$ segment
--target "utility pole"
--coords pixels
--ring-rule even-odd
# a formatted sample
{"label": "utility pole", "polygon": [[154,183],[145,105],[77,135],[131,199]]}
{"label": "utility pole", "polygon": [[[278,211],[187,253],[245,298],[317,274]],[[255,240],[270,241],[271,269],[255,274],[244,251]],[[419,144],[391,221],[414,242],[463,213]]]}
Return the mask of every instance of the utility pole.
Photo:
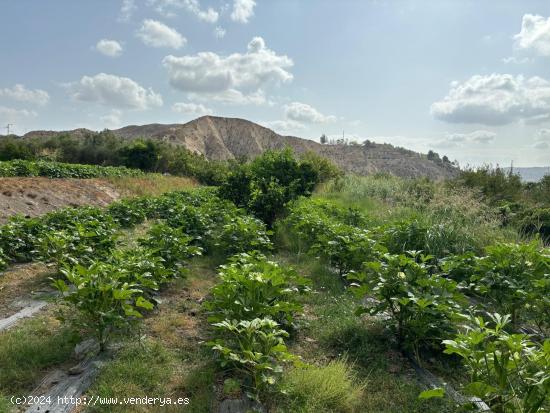
{"label": "utility pole", "polygon": [[7,136],[11,135],[10,134],[10,127],[15,125],[13,124],[8,123],[5,128],[6,128],[7,132]]}

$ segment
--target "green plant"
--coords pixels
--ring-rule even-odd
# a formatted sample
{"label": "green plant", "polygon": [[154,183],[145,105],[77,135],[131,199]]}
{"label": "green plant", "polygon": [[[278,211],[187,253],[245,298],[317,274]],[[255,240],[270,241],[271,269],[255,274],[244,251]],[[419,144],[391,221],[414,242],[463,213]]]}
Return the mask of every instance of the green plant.
{"label": "green plant", "polygon": [[294,314],[302,309],[295,298],[297,294],[309,291],[308,280],[298,275],[294,269],[283,267],[258,253],[242,253],[231,258],[228,265],[221,265],[219,274],[222,281],[211,290],[211,298],[203,304],[210,313],[209,322],[219,322],[223,320],[249,320],[270,317],[285,326],[291,326]]}
{"label": "green plant", "polygon": [[146,218],[147,212],[144,206],[144,200],[139,198],[134,199],[122,200],[112,204],[108,208],[109,215],[123,228],[129,228],[144,222]]}
{"label": "green plant", "polygon": [[52,178],[79,178],[84,179],[98,177],[123,176],[139,176],[143,174],[143,171],[121,167],[73,164],[49,161],[33,161],[16,159],[18,160],[0,161],[0,176],[4,177],[25,176],[42,176]]}
{"label": "green plant", "polygon": [[221,337],[207,344],[218,354],[220,363],[223,368],[235,369],[243,377],[244,385],[249,388],[247,395],[254,399],[259,399],[260,393],[274,385],[282,372],[284,364],[295,360],[297,358],[289,353],[283,339],[288,336],[287,332],[279,327],[278,323],[270,319],[263,319],[257,318],[252,320],[233,321],[225,320],[214,324],[217,334]]}
{"label": "green plant", "polygon": [[546,411],[550,408],[549,400],[550,390],[550,339],[541,344],[532,341],[524,334],[509,334],[505,329],[510,320],[509,315],[502,316],[496,313],[490,315],[489,323],[481,317],[471,316],[463,331],[452,340],[445,340],[446,353],[460,355],[470,375],[470,383],[463,388],[468,394],[481,398],[497,413],[513,412],[532,413]]}
{"label": "green plant", "polygon": [[[501,313],[511,314],[511,323],[514,328],[518,327],[520,321],[525,315],[526,308],[530,305],[529,298],[536,298],[537,294],[530,294],[534,292],[548,292],[548,275],[550,271],[550,254],[545,250],[540,250],[537,241],[527,244],[499,243],[486,248],[487,255],[477,260],[474,272],[470,279],[472,290],[483,297],[491,300],[491,305],[495,306]],[[548,314],[548,308],[544,313]]]}
{"label": "green plant", "polygon": [[177,272],[182,272],[185,262],[191,257],[202,254],[202,248],[197,246],[191,245],[193,238],[187,235],[182,228],[174,228],[165,223],[159,222],[154,225],[148,230],[146,238],[139,240],[140,245],[150,249],[153,253],[163,259],[166,267],[173,269]]}
{"label": "green plant", "polygon": [[137,318],[142,318],[141,310],[149,310],[153,308],[153,304],[143,297],[143,290],[137,282],[128,282],[129,277],[128,270],[117,265],[96,261],[86,267],[81,265],[69,266],[67,265],[60,269],[65,278],[53,280],[53,286],[61,292],[63,301],[73,307],[79,314],[78,323],[83,327],[94,332],[100,346],[101,351],[105,350],[109,334],[116,328],[126,328]]}
{"label": "green plant", "polygon": [[392,329],[396,335],[400,347],[412,351],[419,362],[420,360],[420,347],[425,346],[437,347],[442,339],[455,331],[454,320],[455,314],[461,310],[460,303],[464,302],[464,298],[458,289],[457,283],[452,280],[444,278],[436,274],[430,276],[426,262],[432,258],[413,253],[409,255],[395,255],[385,254],[380,261],[369,262],[365,264],[365,271],[348,276],[352,280],[358,281],[354,292],[363,299],[368,293],[377,301],[370,305],[361,307],[357,311],[358,316],[364,313],[375,314],[387,313],[390,317]]}
{"label": "green plant", "polygon": [[266,231],[265,226],[261,221],[253,217],[247,216],[237,216],[233,217],[228,217],[228,222],[222,225],[221,229],[216,233],[214,246],[226,256],[230,256],[234,254],[250,251],[259,251],[264,252],[272,249],[272,244],[269,238],[270,232]]}
{"label": "green plant", "polygon": [[363,262],[374,260],[380,254],[385,252],[385,248],[372,239],[368,230],[362,230],[355,227],[344,225],[331,225],[317,237],[317,241],[313,244],[311,252],[319,255],[325,258],[331,266],[337,269],[340,276],[344,276],[350,273],[361,269]]}

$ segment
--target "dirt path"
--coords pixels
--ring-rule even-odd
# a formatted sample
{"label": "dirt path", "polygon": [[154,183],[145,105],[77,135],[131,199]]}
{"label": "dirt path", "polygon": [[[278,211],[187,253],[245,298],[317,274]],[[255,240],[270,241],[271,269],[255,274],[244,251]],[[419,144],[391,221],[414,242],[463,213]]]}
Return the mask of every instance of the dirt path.
{"label": "dirt path", "polygon": [[28,307],[36,307],[36,303],[45,299],[52,295],[53,291],[48,278],[52,275],[52,270],[42,263],[27,263],[25,264],[16,264],[1,274],[0,279],[0,319],[5,319],[15,314]]}
{"label": "dirt path", "polygon": [[86,205],[105,206],[119,198],[120,194],[114,185],[105,180],[97,179],[54,179],[38,177],[13,177],[9,178],[0,178],[0,224],[5,222],[8,217],[18,214],[26,216],[38,216],[62,207]]}

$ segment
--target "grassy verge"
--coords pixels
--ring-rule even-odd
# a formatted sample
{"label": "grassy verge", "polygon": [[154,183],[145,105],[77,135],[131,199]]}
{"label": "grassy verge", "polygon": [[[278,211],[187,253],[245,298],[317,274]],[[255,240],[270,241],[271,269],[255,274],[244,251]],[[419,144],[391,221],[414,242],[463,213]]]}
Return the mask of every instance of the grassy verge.
{"label": "grassy verge", "polygon": [[109,177],[104,179],[109,182],[124,196],[129,196],[160,195],[166,192],[177,190],[182,190],[192,188],[197,186],[197,182],[192,178],[173,176],[167,176],[159,174],[149,174],[139,177],[130,177],[126,176],[118,177]]}
{"label": "grassy verge", "polygon": [[[79,338],[75,333],[68,328],[64,327],[54,318],[47,314],[40,317],[23,321],[16,327],[0,334],[0,395],[4,395],[4,405],[12,407],[7,400],[12,396],[28,395],[48,371],[70,360],[73,349]],[[9,409],[0,411],[9,411]]]}

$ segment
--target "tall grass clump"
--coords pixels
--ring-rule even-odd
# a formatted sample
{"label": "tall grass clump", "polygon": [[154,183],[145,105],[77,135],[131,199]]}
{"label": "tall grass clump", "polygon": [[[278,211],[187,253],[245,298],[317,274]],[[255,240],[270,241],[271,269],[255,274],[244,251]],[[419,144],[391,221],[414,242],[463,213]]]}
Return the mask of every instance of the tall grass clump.
{"label": "tall grass clump", "polygon": [[346,413],[357,412],[361,403],[364,387],[357,379],[351,365],[345,360],[334,360],[323,366],[309,366],[305,368],[296,368],[289,371],[285,374],[282,385],[287,396],[286,406],[277,411],[292,412],[316,413],[327,412]]}
{"label": "tall grass clump", "polygon": [[389,249],[395,254],[411,249],[418,249],[439,257],[452,253],[463,253],[467,251],[482,252],[484,247],[496,241],[515,241],[520,237],[514,229],[502,227],[498,209],[484,203],[477,192],[471,189],[425,179],[406,179],[385,175],[373,175],[364,177],[350,176],[331,181],[321,186],[316,193],[316,197],[328,199],[338,204],[357,208],[388,231],[388,236],[397,247]]}

